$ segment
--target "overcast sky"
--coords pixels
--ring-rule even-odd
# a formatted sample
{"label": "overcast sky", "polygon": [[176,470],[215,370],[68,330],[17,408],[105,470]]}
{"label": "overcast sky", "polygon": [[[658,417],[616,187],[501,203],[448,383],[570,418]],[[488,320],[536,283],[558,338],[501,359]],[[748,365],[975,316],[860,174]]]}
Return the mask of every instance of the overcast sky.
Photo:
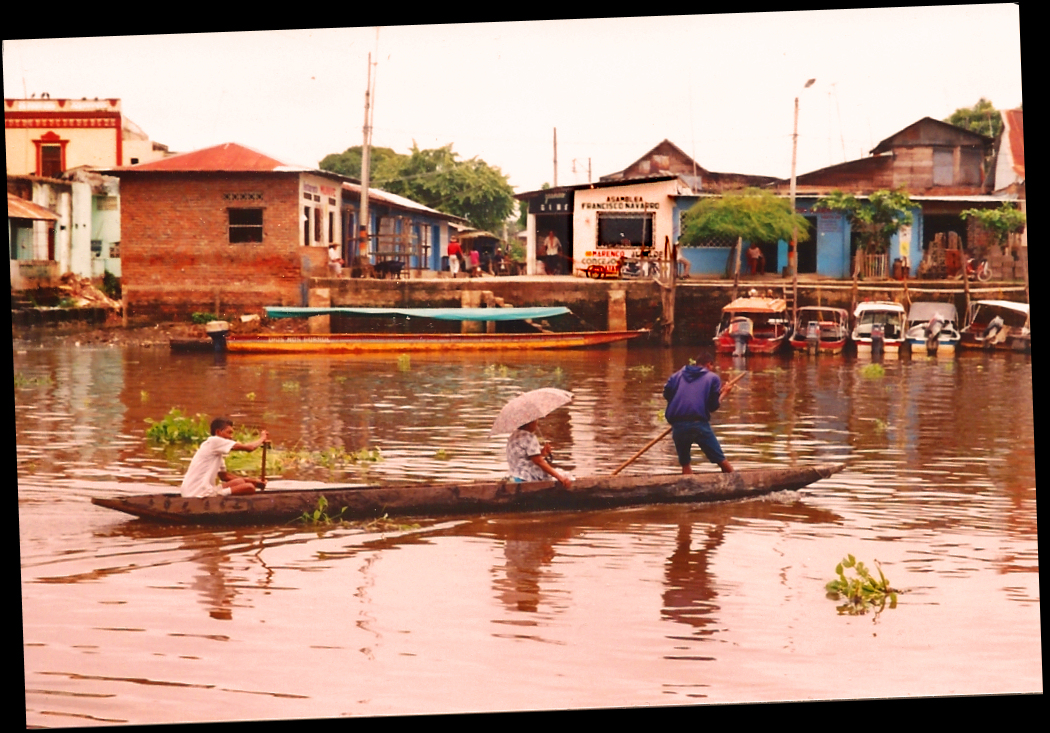
{"label": "overcast sky", "polygon": [[412,26],[3,41],[4,97],[50,94],[51,98],[120,97],[125,114],[155,140],[180,153],[226,142],[241,143],[289,163],[316,166],[324,155],[361,144],[369,52],[375,65],[374,143],[406,154],[414,141],[423,149],[449,144],[463,159],[477,156],[505,172],[518,193],[554,183],[554,132],[557,128],[558,185],[586,183],[589,164],[593,178],[623,169],[666,137],[711,171],[790,176],[793,99],[800,97],[798,173],[865,156],[878,142],[922,117],[942,118],[985,97],[1001,110],[1022,104],[1019,8],[1013,4],[978,5]]}

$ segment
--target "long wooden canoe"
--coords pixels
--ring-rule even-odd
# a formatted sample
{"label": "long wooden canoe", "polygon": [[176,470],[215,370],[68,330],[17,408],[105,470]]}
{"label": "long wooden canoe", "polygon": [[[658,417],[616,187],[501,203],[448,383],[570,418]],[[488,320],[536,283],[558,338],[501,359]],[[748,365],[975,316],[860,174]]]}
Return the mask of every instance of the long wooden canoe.
{"label": "long wooden canoe", "polygon": [[462,334],[273,334],[231,335],[226,342],[226,350],[231,353],[343,353],[447,351],[454,350],[552,349],[583,348],[633,339],[648,333],[647,329],[632,331],[597,331],[593,332]]}
{"label": "long wooden canoe", "polygon": [[316,509],[322,496],[327,502],[326,514],[347,519],[368,519],[386,516],[444,516],[506,511],[570,510],[663,503],[725,501],[802,488],[844,469],[844,463],[796,467],[740,470],[734,473],[708,472],[684,476],[680,474],[578,478],[569,490],[554,481],[534,482],[494,481],[358,487],[337,487],[303,490],[269,490],[250,495],[201,498],[186,498],[176,494],[154,494],[92,499],[92,503],[149,520],[187,524],[261,524],[291,522]]}

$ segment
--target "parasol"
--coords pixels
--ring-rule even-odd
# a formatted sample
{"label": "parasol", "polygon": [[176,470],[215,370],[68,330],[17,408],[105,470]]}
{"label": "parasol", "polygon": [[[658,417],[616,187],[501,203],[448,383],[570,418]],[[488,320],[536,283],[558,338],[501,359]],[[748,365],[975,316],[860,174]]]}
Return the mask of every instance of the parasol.
{"label": "parasol", "polygon": [[490,431],[490,435],[511,432],[522,426],[547,415],[556,409],[569,403],[573,398],[573,393],[555,388],[541,388],[520,394],[508,402],[502,409]]}

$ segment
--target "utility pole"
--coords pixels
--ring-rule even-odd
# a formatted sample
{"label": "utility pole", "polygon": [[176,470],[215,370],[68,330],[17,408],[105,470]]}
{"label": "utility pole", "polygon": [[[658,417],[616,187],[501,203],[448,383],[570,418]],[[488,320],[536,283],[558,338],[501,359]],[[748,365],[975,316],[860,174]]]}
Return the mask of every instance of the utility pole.
{"label": "utility pole", "polygon": [[367,256],[369,237],[369,197],[370,175],[371,96],[372,86],[372,70],[371,53],[369,53],[368,60],[364,114],[362,158],[361,172],[362,176],[360,202],[358,258],[362,259]]}
{"label": "utility pole", "polygon": [[553,132],[553,186],[555,189],[558,185],[557,176],[557,137],[556,126]]}
{"label": "utility pole", "polygon": [[[799,104],[799,99],[797,95],[794,100],[794,117],[792,141],[792,152],[790,186],[789,190],[791,211],[793,217],[797,217],[796,204],[796,170]],[[789,244],[788,261],[789,270],[792,275],[793,295],[793,319],[797,317],[797,304],[798,252],[798,231],[797,223],[793,222],[792,240]],[[808,88],[815,83],[815,79],[809,79],[804,85],[803,89]]]}

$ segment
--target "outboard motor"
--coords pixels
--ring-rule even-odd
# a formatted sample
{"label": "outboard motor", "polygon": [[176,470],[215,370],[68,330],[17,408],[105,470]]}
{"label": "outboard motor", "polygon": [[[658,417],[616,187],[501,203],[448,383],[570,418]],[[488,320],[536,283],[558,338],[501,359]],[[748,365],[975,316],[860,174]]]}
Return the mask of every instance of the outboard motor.
{"label": "outboard motor", "polygon": [[880,354],[884,351],[885,339],[885,324],[881,323],[875,323],[872,325],[871,336],[871,350],[872,354]]}
{"label": "outboard motor", "polygon": [[732,319],[729,324],[728,331],[730,335],[734,340],[735,346],[733,356],[744,356],[747,352],[747,346],[752,337],[752,322],[749,318],[740,316]]}
{"label": "outboard motor", "polygon": [[940,315],[935,314],[927,326],[927,332],[926,349],[928,355],[935,355],[939,346],[939,336],[944,327],[944,322]]}
{"label": "outboard motor", "polygon": [[224,321],[211,321],[206,324],[205,329],[208,336],[212,339],[215,352],[220,353],[225,352],[227,347],[226,340],[230,330],[229,323]]}
{"label": "outboard motor", "polygon": [[998,335],[1004,326],[1004,321],[1001,316],[995,316],[989,323],[983,333],[983,341],[985,348],[989,348],[993,347],[997,340]]}
{"label": "outboard motor", "polygon": [[815,321],[810,321],[807,325],[805,338],[807,349],[811,352],[818,350],[820,339],[820,323]]}

